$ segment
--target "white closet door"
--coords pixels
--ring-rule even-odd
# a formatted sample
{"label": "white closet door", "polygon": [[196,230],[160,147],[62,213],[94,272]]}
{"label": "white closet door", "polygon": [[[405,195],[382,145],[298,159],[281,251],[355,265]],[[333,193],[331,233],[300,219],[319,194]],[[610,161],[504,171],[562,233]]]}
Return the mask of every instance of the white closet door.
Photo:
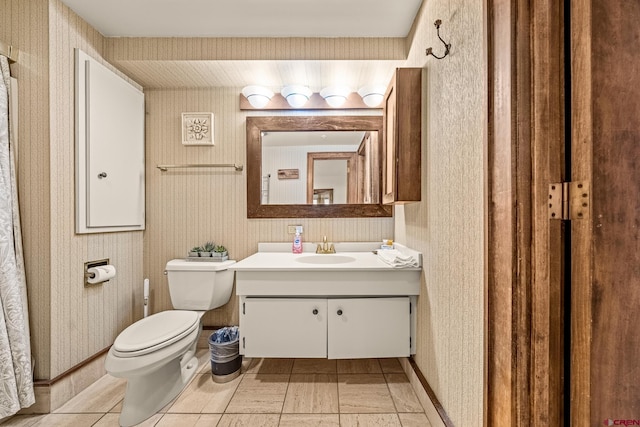
{"label": "white closet door", "polygon": [[410,297],[395,297],[393,298],[370,298],[332,299],[328,300],[328,359],[365,358],[408,357],[410,353]]}
{"label": "white closet door", "polygon": [[87,140],[86,148],[87,210],[87,227],[97,227],[141,226],[144,222],[144,96],[141,92],[117,75],[96,61],[85,61],[86,70]]}

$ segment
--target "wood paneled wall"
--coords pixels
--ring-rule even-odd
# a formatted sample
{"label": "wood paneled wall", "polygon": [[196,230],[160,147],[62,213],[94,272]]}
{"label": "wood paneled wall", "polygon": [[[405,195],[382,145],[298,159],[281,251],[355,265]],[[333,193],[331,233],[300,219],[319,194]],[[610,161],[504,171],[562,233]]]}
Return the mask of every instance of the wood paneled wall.
{"label": "wood paneled wall", "polygon": [[[450,0],[424,2],[414,27],[406,67],[423,67],[422,174],[422,201],[396,207],[395,234],[396,240],[422,252],[424,257],[423,287],[418,301],[417,354],[414,358],[454,425],[479,426],[483,424],[484,286],[484,150],[487,113],[487,73],[483,1]],[[425,56],[425,47],[433,46],[435,54],[442,54],[444,47],[437,37],[433,21],[441,18],[440,36],[452,45],[451,54],[443,60]]]}

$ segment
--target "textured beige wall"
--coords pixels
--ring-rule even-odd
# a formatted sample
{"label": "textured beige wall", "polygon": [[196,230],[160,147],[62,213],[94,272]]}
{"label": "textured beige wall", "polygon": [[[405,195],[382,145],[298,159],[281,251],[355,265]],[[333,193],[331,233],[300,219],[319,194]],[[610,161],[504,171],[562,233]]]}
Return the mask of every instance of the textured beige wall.
{"label": "textured beige wall", "polygon": [[[74,230],[75,221],[74,176],[75,163],[74,136],[74,48],[80,48],[95,58],[100,59],[103,47],[103,37],[58,0],[49,0],[50,51],[56,53],[49,56],[51,103],[50,101],[51,137],[50,142],[51,246],[51,375],[55,376],[111,345],[117,334],[141,315],[143,309],[133,301],[141,301],[142,280],[143,232],[106,233],[87,235],[75,235]],[[85,288],[83,284],[83,262],[107,258],[118,269],[116,278],[102,285]]]}
{"label": "textured beige wall", "polygon": [[[57,0],[4,0],[0,5],[1,39],[20,49],[20,61],[12,66],[12,71],[19,81],[19,194],[22,218],[33,351],[36,379],[50,379],[88,358],[111,344],[117,333],[141,315],[142,310],[132,302],[141,298],[142,280],[142,232],[75,235],[74,228],[75,201],[74,196],[74,47],[80,47],[99,60],[104,46],[104,38]],[[118,270],[117,278],[102,286],[85,289],[83,285],[83,262],[108,257]]]}
{"label": "textured beige wall", "polygon": [[152,60],[160,61],[165,60],[171,61],[186,60],[190,61],[217,60],[363,60],[369,59],[402,60],[406,59],[405,39],[401,38],[178,38],[133,38],[119,37],[107,39],[105,56],[115,63],[131,61]]}
{"label": "textured beige wall", "polygon": [[50,366],[50,279],[49,270],[51,265],[50,242],[50,205],[49,182],[50,170],[48,82],[49,75],[48,58],[49,54],[48,35],[48,2],[41,0],[3,0],[0,4],[0,40],[19,48],[20,61],[11,65],[11,73],[19,80],[19,124],[18,159],[17,166],[23,239],[30,314],[32,351],[35,361],[35,378],[49,378]]}
{"label": "textured beige wall", "polygon": [[[335,241],[376,241],[391,235],[393,228],[393,218],[364,219],[246,219],[246,172],[236,172],[232,169],[216,170],[189,170],[162,172],[155,167],[159,164],[211,163],[233,163],[246,164],[246,149],[245,120],[248,113],[239,109],[239,94],[242,88],[212,88],[202,89],[151,90],[146,92],[147,115],[146,130],[147,224],[144,240],[144,272],[151,282],[151,311],[156,312],[171,308],[166,279],[163,273],[166,262],[172,258],[184,257],[189,248],[211,240],[228,248],[231,258],[240,260],[256,252],[258,242],[279,242],[292,240],[292,236],[286,233],[288,224],[302,224],[304,228],[303,240],[319,242],[324,234]],[[182,146],[180,130],[182,112],[214,112],[214,146]],[[205,325],[238,324],[237,302],[234,296],[230,303],[205,315]],[[265,115],[252,111],[251,115]],[[372,114],[366,111],[359,114]]]}
{"label": "textured beige wall", "polygon": [[[147,229],[144,235],[144,267],[142,271],[142,233],[116,233],[88,236],[73,235],[73,47],[78,46],[98,56],[102,53],[99,36],[57,0],[2,0],[0,37],[23,51],[20,64],[12,66],[20,80],[20,132],[23,143],[20,152],[20,192],[25,230],[32,327],[36,351],[36,377],[48,379],[110,344],[117,331],[141,316],[141,277],[151,278],[153,312],[170,308],[163,269],[167,259],[182,257],[188,248],[209,239],[227,245],[233,258],[240,259],[256,251],[258,241],[287,241],[286,224],[303,223],[307,240],[319,240],[323,234],[338,240],[377,240],[395,233],[393,219],[246,220],[246,174],[231,171],[162,173],[154,167],[160,163],[214,162],[245,162],[244,112],[238,110],[238,89],[155,90],[147,92]],[[419,302],[417,363],[456,425],[480,425],[482,421],[483,307],[483,149],[486,114],[486,73],[482,1],[436,0],[424,3],[405,66],[424,67],[423,114],[423,202],[396,208],[395,238],[423,252],[425,260],[424,284]],[[180,113],[188,111],[211,111],[216,114],[215,147],[183,147],[180,143]],[[119,269],[118,278],[101,288],[84,290],[81,277],[82,261],[109,256]],[[133,40],[107,42],[109,52],[125,62],[138,60],[155,45]],[[437,18],[443,19],[442,36],[453,43],[451,56],[441,61],[423,55],[428,45],[441,52],[432,22]],[[208,315],[205,322],[212,325],[237,323],[236,301]],[[279,50],[277,43],[267,43],[265,49],[272,49],[271,60]],[[300,58],[304,58],[307,44],[300,42]],[[229,48],[218,40],[215,50]],[[398,50],[394,40],[388,49]]]}
{"label": "textured beige wall", "polygon": [[[419,16],[406,66],[423,67],[422,202],[396,208],[395,238],[422,252],[424,256],[424,281],[418,304],[418,334],[416,362],[456,426],[481,426],[483,419],[483,355],[484,287],[483,219],[484,211],[484,145],[487,108],[486,48],[484,42],[483,2],[479,0],[425,1]],[[442,19],[441,36],[453,45],[450,56],[440,60],[425,56],[425,48],[432,46],[436,54],[441,55],[445,49],[437,37],[433,22]]]}

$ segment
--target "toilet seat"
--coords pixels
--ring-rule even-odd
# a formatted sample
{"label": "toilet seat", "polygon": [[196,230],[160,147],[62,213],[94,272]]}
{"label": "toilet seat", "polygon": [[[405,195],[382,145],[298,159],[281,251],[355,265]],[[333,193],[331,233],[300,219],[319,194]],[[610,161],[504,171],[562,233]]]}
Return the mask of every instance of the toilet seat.
{"label": "toilet seat", "polygon": [[168,346],[182,339],[190,334],[199,327],[200,316],[198,312],[182,310],[169,310],[160,312],[140,320],[131,325],[121,332],[116,339],[112,348],[114,355],[121,357],[132,357],[144,355],[158,350]]}

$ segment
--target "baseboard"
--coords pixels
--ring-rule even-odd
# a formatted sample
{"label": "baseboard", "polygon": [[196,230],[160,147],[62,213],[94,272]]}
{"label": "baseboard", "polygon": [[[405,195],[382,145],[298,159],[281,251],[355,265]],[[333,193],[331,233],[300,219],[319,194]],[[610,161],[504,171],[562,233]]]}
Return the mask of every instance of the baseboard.
{"label": "baseboard", "polygon": [[455,427],[452,422],[422,373],[413,358],[401,358],[400,361],[404,371],[408,378],[412,387],[424,409],[427,417],[432,427]]}
{"label": "baseboard", "polygon": [[31,414],[46,414],[54,411],[63,405],[93,383],[106,374],[104,367],[104,362],[109,348],[106,348],[61,374],[50,380],[40,380],[34,381],[34,385],[35,403],[31,406],[18,411],[18,415]]}

